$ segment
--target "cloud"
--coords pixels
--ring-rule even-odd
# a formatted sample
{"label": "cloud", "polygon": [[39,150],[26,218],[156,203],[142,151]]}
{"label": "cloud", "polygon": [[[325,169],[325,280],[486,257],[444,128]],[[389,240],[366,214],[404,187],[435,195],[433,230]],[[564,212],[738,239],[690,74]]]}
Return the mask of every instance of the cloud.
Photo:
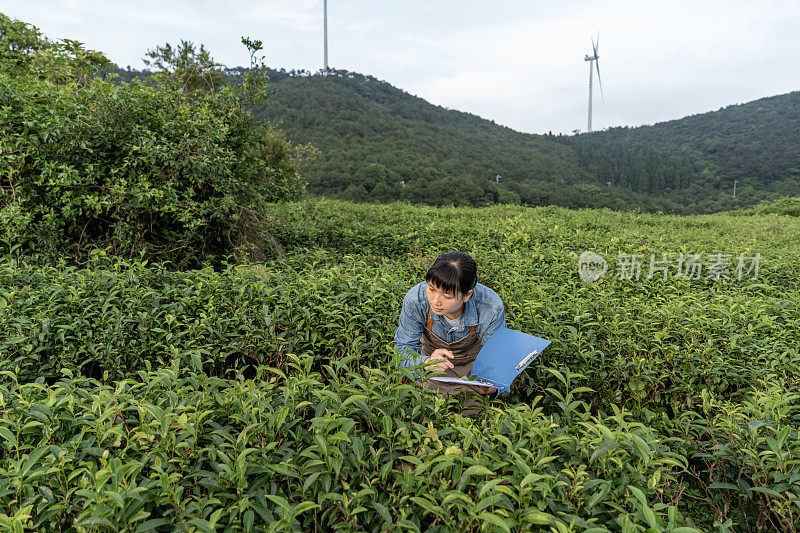
{"label": "cloud", "polygon": [[[600,61],[605,101],[596,93],[593,121],[595,128],[652,123],[800,88],[800,70],[795,69],[800,7],[798,0],[764,0],[758,3],[742,0],[676,0],[668,3],[645,0],[575,0],[568,2],[521,2],[517,0],[496,0],[490,9],[480,2],[462,2],[456,10],[449,3],[414,0],[392,4],[367,0],[328,1],[330,64],[378,77],[440,105],[471,112],[527,132],[566,132],[586,126],[587,74],[583,56],[591,51],[590,38],[600,33]],[[230,0],[223,5],[214,0],[139,0],[132,2],[92,0],[0,0],[1,12],[37,25],[51,38],[72,38],[86,43],[86,47],[105,51],[118,64],[137,66],[148,47],[184,39],[205,44],[216,59],[231,66],[247,63],[247,56],[238,38],[245,34],[261,40],[270,65],[315,70],[322,66],[322,0]]]}
{"label": "cloud", "polygon": [[239,20],[255,21],[276,26],[284,26],[294,30],[306,32],[322,30],[323,16],[322,6],[315,0],[262,0],[238,16]]}
{"label": "cloud", "polygon": [[371,20],[363,22],[348,25],[345,29],[349,32],[361,32],[369,30],[378,26],[378,22],[374,20]]}
{"label": "cloud", "polygon": [[[394,57],[407,55],[418,59],[407,63],[415,72],[402,72],[373,63],[372,70],[391,70],[391,74],[382,76],[437,104],[473,112],[526,131],[568,131],[585,128],[588,91],[587,66],[582,57],[591,51],[591,40],[600,30],[600,61],[605,101],[601,100],[595,72],[595,100],[593,121],[595,128],[619,125],[616,121],[623,115],[628,125],[652,123],[743,101],[751,94],[756,97],[777,94],[766,87],[771,81],[792,76],[800,86],[800,75],[787,73],[786,65],[791,63],[790,28],[800,24],[800,3],[775,0],[766,5],[716,0],[704,2],[680,0],[667,5],[641,1],[626,0],[560,4],[550,9],[533,9],[489,23],[447,27],[444,31],[405,35],[388,46]],[[791,82],[772,85],[791,88]],[[369,58],[382,56],[374,49]]]}
{"label": "cloud", "polygon": [[409,34],[405,34],[400,37],[399,41],[402,42],[410,43],[413,45],[428,46],[435,43],[429,38],[419,35]]}

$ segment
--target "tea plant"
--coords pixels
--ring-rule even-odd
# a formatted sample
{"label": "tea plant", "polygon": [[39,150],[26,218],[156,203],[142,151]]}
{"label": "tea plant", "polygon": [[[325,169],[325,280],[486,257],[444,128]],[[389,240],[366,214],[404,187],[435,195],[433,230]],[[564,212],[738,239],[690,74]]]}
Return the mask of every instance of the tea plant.
{"label": "tea plant", "polygon": [[[163,265],[111,259],[96,253],[86,268],[39,264],[10,258],[0,261],[0,524],[7,528],[140,530],[211,529],[467,530],[644,531],[796,529],[798,510],[798,324],[798,222],[778,215],[678,217],[543,208],[433,209],[320,201],[271,206],[272,234],[285,253],[264,263],[180,272]],[[465,249],[479,260],[479,280],[498,291],[506,306],[508,326],[553,340],[547,351],[515,381],[511,394],[489,402],[480,417],[464,418],[456,400],[447,401],[414,383],[410,370],[398,370],[392,340],[403,294],[422,279],[434,256],[448,249]],[[660,250],[677,253],[762,253],[759,279],[604,278],[588,285],[577,276],[577,257],[582,249],[593,249],[612,262],[618,253],[649,253]]]}
{"label": "tea plant", "polygon": [[[664,482],[673,481],[684,466],[663,438],[619,409],[612,416],[584,416],[586,423],[563,425],[534,403],[502,408],[492,405],[481,419],[464,418],[433,392],[405,381],[403,373],[364,366],[360,372],[347,371],[350,361],[333,362],[324,372],[344,378],[333,383],[322,373],[311,371],[306,359],[290,356],[287,372],[260,366],[258,380],[209,377],[186,358],[177,358],[167,367],[106,384],[90,378],[70,376],[69,370],[55,384],[20,383],[11,372],[0,389],[3,411],[0,426],[1,519],[11,528],[62,529],[68,525],[92,529],[159,530],[185,524],[198,530],[259,528],[386,529],[398,526],[412,529],[479,530],[486,524],[507,531],[539,525],[563,528],[612,527],[635,507],[643,514],[640,522],[666,532],[686,520],[673,505],[654,503],[672,497]],[[645,500],[631,507],[630,492]]]}

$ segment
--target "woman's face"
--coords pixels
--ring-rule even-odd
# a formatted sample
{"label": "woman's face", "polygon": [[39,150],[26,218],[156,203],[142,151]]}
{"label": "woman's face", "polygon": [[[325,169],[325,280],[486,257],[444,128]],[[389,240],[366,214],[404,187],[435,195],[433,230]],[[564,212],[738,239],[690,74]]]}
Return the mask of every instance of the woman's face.
{"label": "woman's face", "polygon": [[441,315],[460,315],[464,305],[472,295],[473,291],[471,290],[465,295],[459,292],[455,294],[447,293],[429,281],[426,288],[426,293],[432,312]]}

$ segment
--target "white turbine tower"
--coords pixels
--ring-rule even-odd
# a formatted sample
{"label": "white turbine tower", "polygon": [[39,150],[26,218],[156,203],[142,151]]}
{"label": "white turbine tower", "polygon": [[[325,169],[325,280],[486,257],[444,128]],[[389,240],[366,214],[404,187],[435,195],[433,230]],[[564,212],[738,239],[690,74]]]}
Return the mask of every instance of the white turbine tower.
{"label": "white turbine tower", "polygon": [[324,0],[324,68],[323,75],[327,75],[329,70],[328,63],[328,43],[327,20],[327,0]]}
{"label": "white turbine tower", "polygon": [[589,93],[588,116],[588,132],[592,132],[592,87],[593,71],[595,66],[598,73],[598,80],[601,92],[601,98],[604,100],[599,68],[599,57],[598,53],[599,45],[599,33],[598,35],[597,44],[592,38],[593,56],[586,55],[584,59],[585,61],[589,62],[589,68],[590,72],[589,81]]}

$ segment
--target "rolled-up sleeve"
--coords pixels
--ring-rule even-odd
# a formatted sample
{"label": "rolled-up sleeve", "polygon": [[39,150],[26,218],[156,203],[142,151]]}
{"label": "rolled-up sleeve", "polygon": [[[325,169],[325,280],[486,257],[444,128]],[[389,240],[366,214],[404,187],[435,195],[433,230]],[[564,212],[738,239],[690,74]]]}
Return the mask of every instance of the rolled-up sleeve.
{"label": "rolled-up sleeve", "polygon": [[491,318],[483,324],[479,324],[479,339],[482,344],[485,344],[499,327],[507,327],[504,308],[501,301],[499,307],[492,307]]}
{"label": "rolled-up sleeve", "polygon": [[404,367],[413,366],[421,362],[421,338],[425,325],[425,311],[426,307],[419,302],[419,285],[408,291],[404,298],[399,319],[399,324],[394,336],[396,347],[401,356],[400,365]]}

